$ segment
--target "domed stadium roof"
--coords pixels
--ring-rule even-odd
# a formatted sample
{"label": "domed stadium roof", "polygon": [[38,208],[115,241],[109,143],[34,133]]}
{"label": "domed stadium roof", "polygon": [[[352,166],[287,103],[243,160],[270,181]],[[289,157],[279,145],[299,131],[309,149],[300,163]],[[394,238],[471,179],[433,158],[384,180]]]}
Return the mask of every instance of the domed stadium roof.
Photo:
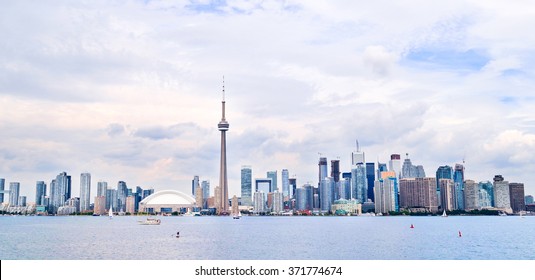
{"label": "domed stadium roof", "polygon": [[140,203],[145,205],[149,207],[152,205],[191,205],[195,203],[194,198],[190,196],[179,191],[171,190],[165,190],[156,192],[142,200]]}

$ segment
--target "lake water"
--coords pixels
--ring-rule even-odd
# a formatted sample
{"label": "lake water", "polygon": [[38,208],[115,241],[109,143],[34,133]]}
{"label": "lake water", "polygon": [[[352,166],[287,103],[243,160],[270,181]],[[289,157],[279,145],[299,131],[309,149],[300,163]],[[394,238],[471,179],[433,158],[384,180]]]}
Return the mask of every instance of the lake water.
{"label": "lake water", "polygon": [[[137,221],[145,217],[127,216],[115,217],[111,220],[107,217],[68,216],[60,217],[14,216],[0,216],[0,260],[34,259],[39,260],[182,260],[308,260],[471,260],[535,260],[535,216],[521,217],[476,216],[448,217],[259,217],[246,216],[238,220],[227,217],[160,217],[162,225],[152,226],[139,225]],[[180,230],[180,239],[173,236]]]}

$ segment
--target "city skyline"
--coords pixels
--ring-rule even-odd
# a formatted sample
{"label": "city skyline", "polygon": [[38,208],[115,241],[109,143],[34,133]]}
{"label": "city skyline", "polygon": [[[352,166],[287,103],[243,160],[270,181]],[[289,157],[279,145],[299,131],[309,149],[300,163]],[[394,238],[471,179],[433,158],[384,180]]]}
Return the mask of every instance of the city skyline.
{"label": "city skyline", "polygon": [[431,175],[440,166],[465,162],[465,180],[486,181],[501,173],[509,182],[525,183],[526,194],[534,194],[535,165],[529,152],[535,148],[535,134],[531,112],[535,102],[529,95],[534,86],[531,64],[535,57],[529,47],[534,39],[528,29],[535,20],[530,11],[505,4],[466,1],[434,4],[406,2],[389,3],[295,2],[266,1],[245,3],[200,1],[165,3],[156,1],[107,3],[103,2],[48,4],[18,1],[6,4],[0,14],[4,20],[0,25],[6,43],[0,47],[0,95],[1,101],[0,177],[6,179],[6,189],[10,182],[20,182],[20,194],[33,200],[36,181],[50,182],[61,171],[72,174],[73,196],[79,197],[79,174],[88,171],[94,183],[103,180],[113,186],[122,179],[132,186],[175,189],[188,194],[194,174],[211,181],[212,189],[217,185],[220,139],[214,125],[220,118],[220,78],[226,76],[228,111],[233,123],[233,130],[227,137],[229,196],[240,193],[240,166],[252,165],[254,179],[269,171],[286,169],[297,177],[298,187],[307,182],[316,184],[318,152],[329,160],[340,159],[340,172],[350,172],[350,154],[357,138],[368,162],[387,163],[391,154],[408,155]]}

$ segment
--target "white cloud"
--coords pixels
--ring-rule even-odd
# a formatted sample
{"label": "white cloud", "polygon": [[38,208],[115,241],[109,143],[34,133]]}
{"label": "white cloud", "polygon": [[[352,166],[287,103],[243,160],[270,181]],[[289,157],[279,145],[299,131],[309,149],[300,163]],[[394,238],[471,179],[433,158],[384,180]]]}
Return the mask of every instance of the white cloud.
{"label": "white cloud", "polygon": [[425,1],[381,1],[363,4],[352,1],[136,1],[74,3],[70,2],[42,3],[17,1],[5,4],[0,13],[0,128],[3,132],[0,142],[0,177],[23,183],[21,191],[32,198],[34,181],[51,179],[64,170],[74,175],[73,193],[77,193],[77,173],[88,171],[113,186],[117,180],[125,180],[131,186],[174,188],[188,192],[192,175],[199,175],[217,185],[219,153],[219,133],[216,128],[220,117],[221,77],[226,76],[229,159],[230,193],[239,195],[239,167],[244,164],[252,164],[255,176],[264,176],[267,170],[287,168],[299,177],[299,183],[316,180],[318,151],[332,159],[339,156],[343,170],[348,170],[349,155],[357,138],[370,161],[387,161],[390,154],[409,152],[414,162],[422,163],[430,176],[439,165],[452,164],[466,158],[468,178],[485,181],[501,171],[508,180],[526,182],[527,193],[535,193],[534,177],[528,151],[533,148],[534,71],[529,67],[535,59],[531,46],[535,40],[529,29],[533,22],[533,11],[518,5],[506,5],[495,2],[450,1],[436,4]]}

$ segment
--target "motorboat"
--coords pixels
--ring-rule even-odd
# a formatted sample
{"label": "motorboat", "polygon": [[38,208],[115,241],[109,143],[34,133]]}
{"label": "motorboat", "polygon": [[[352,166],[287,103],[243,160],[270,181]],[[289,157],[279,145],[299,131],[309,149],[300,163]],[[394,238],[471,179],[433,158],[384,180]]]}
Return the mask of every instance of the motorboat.
{"label": "motorboat", "polygon": [[140,225],[160,225],[161,221],[160,219],[152,218],[148,218],[144,221],[138,221]]}

